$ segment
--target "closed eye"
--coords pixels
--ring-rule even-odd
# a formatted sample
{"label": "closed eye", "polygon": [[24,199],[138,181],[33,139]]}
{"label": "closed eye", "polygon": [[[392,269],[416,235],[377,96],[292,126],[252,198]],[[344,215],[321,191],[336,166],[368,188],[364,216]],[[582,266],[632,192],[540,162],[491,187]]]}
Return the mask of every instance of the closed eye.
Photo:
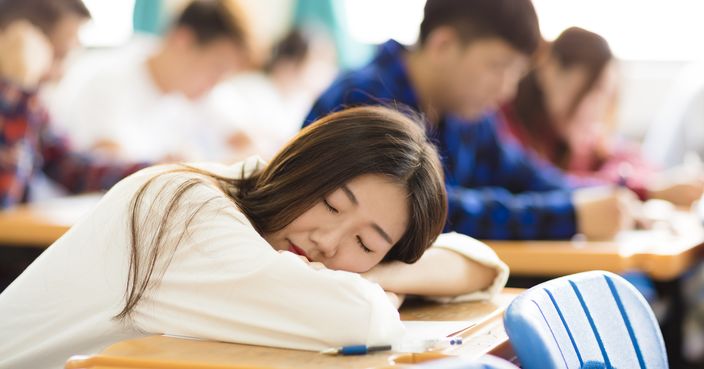
{"label": "closed eye", "polygon": [[339,210],[332,206],[328,201],[324,199],[323,202],[325,206],[330,213],[337,214],[339,213]]}
{"label": "closed eye", "polygon": [[374,251],[370,249],[363,243],[362,239],[358,236],[356,236],[357,243],[358,243],[360,247],[365,251],[363,252],[369,253],[373,253]]}

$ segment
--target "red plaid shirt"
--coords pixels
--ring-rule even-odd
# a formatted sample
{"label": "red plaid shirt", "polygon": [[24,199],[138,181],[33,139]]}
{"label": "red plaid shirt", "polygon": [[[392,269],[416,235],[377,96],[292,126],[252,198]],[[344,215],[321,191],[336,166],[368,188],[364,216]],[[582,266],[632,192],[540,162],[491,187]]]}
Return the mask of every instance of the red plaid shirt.
{"label": "red plaid shirt", "polygon": [[39,101],[36,93],[24,91],[14,84],[0,80],[0,210],[24,201],[30,180],[36,171],[42,171],[50,178],[73,193],[107,189],[121,179],[146,165],[142,164],[117,165],[109,162],[100,162],[93,158],[72,152],[66,139],[52,131],[47,113]]}

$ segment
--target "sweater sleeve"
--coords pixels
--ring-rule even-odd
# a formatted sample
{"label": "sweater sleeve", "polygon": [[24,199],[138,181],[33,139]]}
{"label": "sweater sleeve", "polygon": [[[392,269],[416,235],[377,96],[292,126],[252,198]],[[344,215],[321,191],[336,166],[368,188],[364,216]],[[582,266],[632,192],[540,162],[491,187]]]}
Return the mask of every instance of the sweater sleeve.
{"label": "sweater sleeve", "polygon": [[504,262],[500,260],[494,251],[487,245],[471,237],[453,232],[440,235],[432,247],[440,248],[450,250],[459,254],[473,261],[496,271],[496,276],[492,284],[483,290],[463,295],[451,297],[431,298],[432,300],[442,302],[457,302],[474,301],[491,299],[501,292],[507,281],[509,274],[509,268]]}
{"label": "sweater sleeve", "polygon": [[398,313],[381,288],[353,273],[328,270],[316,270],[293,254],[276,252],[254,229],[243,214],[227,199],[208,186],[200,186],[188,193],[191,199],[184,205],[203,203],[215,198],[199,211],[190,223],[188,234],[174,252],[159,284],[148,291],[138,305],[132,317],[136,328],[147,332],[195,337],[214,340],[306,350],[319,350],[333,346],[352,344],[390,344],[403,337],[404,331]]}

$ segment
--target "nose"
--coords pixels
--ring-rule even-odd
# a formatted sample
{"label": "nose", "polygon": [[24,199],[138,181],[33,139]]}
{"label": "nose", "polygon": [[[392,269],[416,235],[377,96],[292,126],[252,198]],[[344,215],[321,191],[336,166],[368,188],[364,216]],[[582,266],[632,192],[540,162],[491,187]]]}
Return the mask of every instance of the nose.
{"label": "nose", "polygon": [[336,253],[338,249],[342,236],[342,231],[339,229],[332,228],[330,229],[319,229],[311,233],[311,239],[312,241],[320,252],[322,254],[327,258],[333,257]]}

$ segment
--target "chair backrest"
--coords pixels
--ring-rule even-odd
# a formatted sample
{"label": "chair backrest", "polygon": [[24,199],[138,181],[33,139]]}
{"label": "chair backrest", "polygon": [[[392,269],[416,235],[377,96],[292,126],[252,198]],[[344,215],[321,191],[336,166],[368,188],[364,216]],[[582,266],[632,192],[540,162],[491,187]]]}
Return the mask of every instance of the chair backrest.
{"label": "chair backrest", "polygon": [[668,368],[667,356],[662,335],[654,315],[647,303],[634,287],[622,278],[612,273],[600,271],[592,271],[558,278],[533,287],[514,300],[505,313],[504,322],[510,341],[524,369],[560,369],[603,368],[628,369],[632,368],[663,369]]}
{"label": "chair backrest", "polygon": [[517,369],[519,368],[507,361],[491,355],[485,355],[477,359],[470,359],[459,357],[455,357],[429,361],[424,363],[406,367],[409,369],[485,369]]}

